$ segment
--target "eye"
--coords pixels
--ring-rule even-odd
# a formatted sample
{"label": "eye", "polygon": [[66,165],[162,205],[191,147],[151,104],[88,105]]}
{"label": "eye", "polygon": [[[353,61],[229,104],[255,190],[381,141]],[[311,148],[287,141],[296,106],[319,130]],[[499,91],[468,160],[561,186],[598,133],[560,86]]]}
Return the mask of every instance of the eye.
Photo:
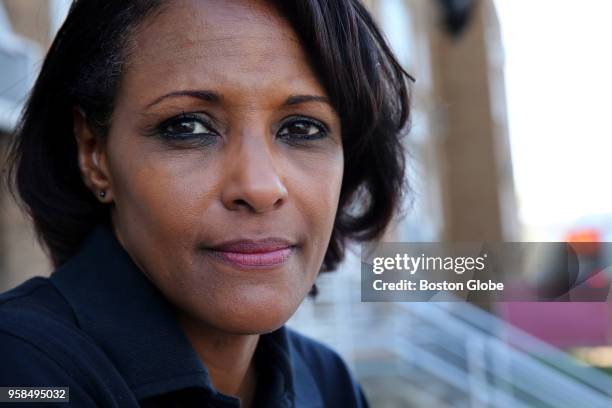
{"label": "eye", "polygon": [[285,122],[285,123],[278,132],[278,137],[284,140],[296,142],[319,139],[327,136],[327,129],[325,125],[318,121],[311,118],[299,117],[301,118],[293,118]]}
{"label": "eye", "polygon": [[201,115],[192,113],[184,113],[180,115],[169,119],[161,123],[158,127],[159,133],[164,137],[172,139],[187,139],[199,137],[205,137],[216,136],[217,134],[209,123]]}
{"label": "eye", "polygon": [[181,119],[169,124],[166,128],[167,132],[171,133],[186,134],[197,134],[206,132],[206,127],[201,123],[195,120],[191,119]]}

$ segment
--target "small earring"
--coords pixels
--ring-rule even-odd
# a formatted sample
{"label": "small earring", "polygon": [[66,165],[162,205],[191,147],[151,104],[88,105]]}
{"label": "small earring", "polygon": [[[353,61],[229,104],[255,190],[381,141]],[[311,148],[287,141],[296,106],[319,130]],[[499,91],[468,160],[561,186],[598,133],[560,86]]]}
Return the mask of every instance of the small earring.
{"label": "small earring", "polygon": [[100,190],[102,191],[99,191],[98,195],[102,198],[104,198],[106,195],[106,191],[104,190]]}

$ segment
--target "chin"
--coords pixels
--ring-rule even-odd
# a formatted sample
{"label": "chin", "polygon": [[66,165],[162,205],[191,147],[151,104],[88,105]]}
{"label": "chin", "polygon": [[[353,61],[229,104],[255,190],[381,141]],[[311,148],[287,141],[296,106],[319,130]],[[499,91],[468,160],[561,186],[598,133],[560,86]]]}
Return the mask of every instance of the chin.
{"label": "chin", "polygon": [[[275,330],[282,326],[294,313],[303,299],[299,294],[289,294],[277,291],[267,291],[263,293],[257,292],[246,295],[233,297],[237,302],[231,302],[232,297],[224,298],[220,304],[215,305],[214,309],[219,310],[212,322],[218,329],[228,333],[237,334],[264,334]],[[202,319],[211,321],[211,316],[202,316]]]}
{"label": "chin", "polygon": [[258,319],[252,318],[250,319],[233,319],[224,323],[223,327],[218,328],[225,332],[236,335],[248,335],[269,333],[276,330],[282,326],[288,319],[271,318],[269,319]]}
{"label": "chin", "polygon": [[261,334],[272,332],[282,326],[292,315],[294,311],[289,312],[282,310],[259,310],[254,308],[244,313],[238,314],[218,322],[217,328],[224,332],[238,335]]}

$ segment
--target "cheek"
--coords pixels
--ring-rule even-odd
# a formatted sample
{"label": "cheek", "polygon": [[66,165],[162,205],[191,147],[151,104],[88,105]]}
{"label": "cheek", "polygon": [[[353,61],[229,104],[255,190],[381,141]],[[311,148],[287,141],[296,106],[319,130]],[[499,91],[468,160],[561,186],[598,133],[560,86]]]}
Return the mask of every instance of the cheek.
{"label": "cheek", "polygon": [[[201,186],[212,183],[209,176],[212,172],[195,171],[194,160],[190,161],[166,157],[146,148],[146,144],[127,143],[118,145],[116,149],[109,154],[112,159],[112,170],[113,182],[116,195],[117,206],[123,209],[139,212],[141,216],[154,217],[162,222],[167,218],[176,219],[189,214]],[[193,178],[197,178],[198,182],[194,183]],[[202,169],[202,161],[198,167]]]}
{"label": "cheek", "polygon": [[[194,227],[199,224],[197,220],[206,215],[206,209],[213,200],[211,192],[218,181],[213,177],[216,173],[210,169],[205,158],[187,159],[181,155],[169,155],[149,147],[146,141],[131,142],[119,140],[109,151],[109,158],[115,196],[115,213],[122,232],[129,236],[131,243],[139,243],[141,253],[156,257],[174,250],[178,247],[186,247],[188,242],[193,242],[198,232]],[[137,140],[137,135],[132,137]]]}
{"label": "cheek", "polygon": [[318,270],[324,256],[332,232],[337,210],[343,175],[343,154],[339,152],[331,157],[311,165],[299,174],[290,192],[298,208],[299,213],[303,215],[303,221],[309,232],[311,254],[307,254],[313,263],[314,269]]}
{"label": "cheek", "polygon": [[338,202],[342,178],[342,172],[331,171],[321,173],[321,177],[306,179],[305,177],[295,193],[298,201],[304,205],[304,210],[309,213],[311,222],[319,228],[327,229],[331,228],[330,224],[335,218]]}

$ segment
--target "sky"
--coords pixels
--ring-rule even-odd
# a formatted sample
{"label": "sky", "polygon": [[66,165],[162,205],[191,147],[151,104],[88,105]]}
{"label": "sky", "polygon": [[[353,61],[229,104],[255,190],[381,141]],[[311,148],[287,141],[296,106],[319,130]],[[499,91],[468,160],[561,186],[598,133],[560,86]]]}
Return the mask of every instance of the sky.
{"label": "sky", "polygon": [[510,136],[515,179],[521,221],[528,227],[543,227],[554,224],[572,224],[582,217],[599,213],[612,213],[612,159],[612,31],[612,0],[495,0],[502,31],[505,57],[505,74]]}

